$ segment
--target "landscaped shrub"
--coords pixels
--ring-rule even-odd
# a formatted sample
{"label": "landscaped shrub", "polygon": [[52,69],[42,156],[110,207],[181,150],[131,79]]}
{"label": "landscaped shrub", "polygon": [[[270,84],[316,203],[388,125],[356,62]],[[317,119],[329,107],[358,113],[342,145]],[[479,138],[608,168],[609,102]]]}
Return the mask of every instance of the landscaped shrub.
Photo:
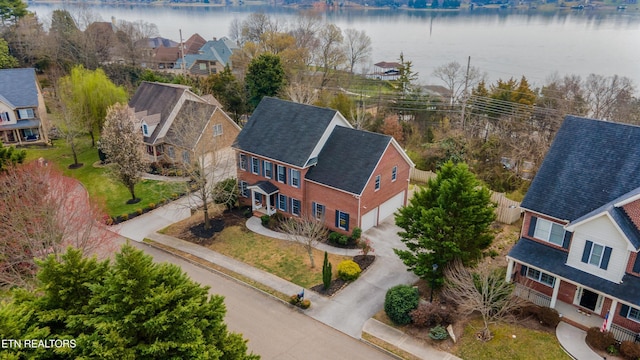
{"label": "landscaped shrub", "polygon": [[263,226],[268,227],[271,217],[268,215],[262,215],[260,218]]}
{"label": "landscaped shrub", "polygon": [[305,299],[298,294],[295,294],[290,296],[289,303],[291,304],[299,307],[303,309],[308,309],[311,305],[311,304],[310,300],[306,299]]}
{"label": "landscaped shrub", "polygon": [[410,312],[418,307],[419,301],[419,296],[418,289],[407,285],[397,285],[388,290],[385,297],[384,310],[388,317],[396,324],[401,325],[405,325],[411,322]]}
{"label": "landscaped shrub", "polygon": [[635,360],[640,359],[640,344],[636,343],[633,341],[623,341],[620,345],[620,351],[621,355],[627,359],[631,360]]}
{"label": "landscaped shrub", "polygon": [[412,310],[409,314],[413,324],[419,327],[432,327],[436,325],[446,325],[454,323],[454,317],[451,311],[447,309],[443,309],[439,304],[427,303],[420,303],[416,309]]}
{"label": "landscaped shrub", "polygon": [[539,310],[538,317],[539,321],[541,321],[543,325],[555,328],[560,322],[560,317],[558,311],[552,308],[546,307],[541,307]]}
{"label": "landscaped shrub", "polygon": [[153,210],[154,208],[155,210],[156,204],[154,203],[149,203],[148,205],[149,209]]}
{"label": "landscaped shrub", "polygon": [[121,221],[127,221],[129,218],[129,214],[122,214],[120,217]]}
{"label": "landscaped shrub", "polygon": [[428,336],[432,339],[437,340],[443,340],[447,338],[448,337],[448,333],[445,327],[441,326],[442,325],[438,325],[430,329]]}
{"label": "landscaped shrub", "polygon": [[329,289],[331,284],[332,276],[332,265],[328,260],[328,254],[325,250],[322,272],[323,283],[323,287],[325,291]]}
{"label": "landscaped shrub", "polygon": [[310,300],[306,299],[305,299],[301,301],[298,306],[302,308],[303,309],[308,309],[311,305],[311,304]]}
{"label": "landscaped shrub", "polygon": [[352,233],[349,240],[353,243],[358,243],[356,242],[360,239],[362,232],[361,228],[357,227],[355,227],[352,231]]}
{"label": "landscaped shrub", "polygon": [[331,232],[329,235],[329,242],[333,244],[344,246],[348,245],[349,241],[349,237],[343,234],[341,234],[337,232]]}
{"label": "landscaped shrub", "polygon": [[143,209],[139,208],[138,209],[137,207],[136,212],[138,215],[142,215],[143,213]]}
{"label": "landscaped shrub", "polygon": [[586,337],[586,342],[592,347],[598,350],[606,350],[609,346],[614,345],[616,341],[612,333],[608,331],[606,332],[601,332],[599,327],[593,327],[588,329]]}
{"label": "landscaped shrub", "polygon": [[360,266],[352,260],[345,260],[340,262],[337,269],[339,277],[343,280],[347,281],[351,281],[356,280],[359,276],[361,272]]}
{"label": "landscaped shrub", "polygon": [[367,256],[370,252],[374,252],[375,251],[372,245],[370,240],[366,238],[363,238],[358,241],[358,246],[361,250],[362,255]]}

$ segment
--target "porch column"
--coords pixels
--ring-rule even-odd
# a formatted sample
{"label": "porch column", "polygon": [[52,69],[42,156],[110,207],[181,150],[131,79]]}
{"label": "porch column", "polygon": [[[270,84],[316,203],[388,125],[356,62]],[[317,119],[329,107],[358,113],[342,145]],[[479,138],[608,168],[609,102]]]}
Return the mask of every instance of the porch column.
{"label": "porch column", "polygon": [[506,274],[506,279],[505,279],[507,283],[510,283],[512,279],[512,275],[514,266],[515,263],[513,259],[509,258],[508,260],[508,264]]}
{"label": "porch column", "polygon": [[550,303],[550,308],[555,308],[556,303],[559,291],[559,289],[561,281],[560,279],[556,277],[555,279],[554,286]]}
{"label": "porch column", "polygon": [[612,325],[616,310],[618,302],[617,299],[612,299],[612,301],[611,305],[609,309],[609,318],[607,322],[605,330],[608,331],[610,331]]}
{"label": "porch column", "polygon": [[256,211],[255,202],[255,193],[254,189],[250,189],[251,193],[250,196],[252,212],[255,211]]}
{"label": "porch column", "polygon": [[271,205],[270,200],[271,196],[269,195],[265,195],[266,199],[266,206],[267,214],[270,215],[271,215]]}

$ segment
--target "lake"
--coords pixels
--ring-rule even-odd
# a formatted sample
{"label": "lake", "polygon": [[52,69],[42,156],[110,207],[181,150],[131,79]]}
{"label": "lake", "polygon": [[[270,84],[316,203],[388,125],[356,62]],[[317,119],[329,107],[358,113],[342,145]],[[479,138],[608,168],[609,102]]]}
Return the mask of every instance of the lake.
{"label": "lake", "polygon": [[[533,85],[543,85],[551,74],[578,74],[584,78],[591,73],[609,76],[615,74],[631,78],[640,88],[640,10],[634,6],[624,11],[603,12],[590,10],[560,10],[551,12],[483,9],[441,12],[367,9],[322,12],[325,21],[334,23],[343,29],[352,28],[365,31],[372,38],[373,52],[371,64],[381,61],[397,61],[402,51],[406,61],[412,61],[414,71],[418,72],[422,84],[441,84],[432,74],[435,67],[455,60],[464,65],[470,55],[472,65],[486,72],[490,81],[526,76]],[[165,7],[137,5],[87,5],[86,8],[107,22],[112,16],[119,20],[135,21],[140,20],[156,24],[162,37],[178,40],[180,28],[185,39],[196,32],[207,39],[229,35],[229,26],[233,19],[243,19],[253,12],[264,12],[284,21],[290,20],[297,14],[297,10],[279,7],[217,7],[187,6]],[[29,3],[29,10],[37,13],[41,20],[48,26],[52,10],[64,8],[77,15],[82,7],[76,4]]]}

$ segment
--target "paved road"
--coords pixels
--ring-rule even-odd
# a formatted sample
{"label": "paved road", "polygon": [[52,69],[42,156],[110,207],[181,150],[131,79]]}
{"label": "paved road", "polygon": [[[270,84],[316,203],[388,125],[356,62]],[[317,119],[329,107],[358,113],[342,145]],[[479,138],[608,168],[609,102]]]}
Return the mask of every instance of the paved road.
{"label": "paved road", "polygon": [[[304,315],[297,310],[279,301],[228,278],[197,266],[162,251],[137,242],[130,243],[143,250],[159,262],[168,262],[178,265],[195,281],[211,287],[210,293],[224,295],[227,308],[227,315],[225,320],[230,330],[241,333],[249,340],[249,349],[266,360],[273,359],[302,359],[306,360],[347,359],[355,360],[382,359],[392,359],[394,358],[360,341],[350,337],[316,320]],[[119,239],[120,244],[125,240]]]}

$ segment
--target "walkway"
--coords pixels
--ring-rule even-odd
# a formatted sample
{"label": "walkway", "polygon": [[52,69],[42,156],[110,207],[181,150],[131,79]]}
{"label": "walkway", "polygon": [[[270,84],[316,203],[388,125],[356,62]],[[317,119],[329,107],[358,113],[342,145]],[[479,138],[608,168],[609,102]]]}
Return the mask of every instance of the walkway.
{"label": "walkway", "polygon": [[[363,331],[388,342],[422,359],[458,359],[453,355],[433,349],[425,344],[401,335],[396,330],[376,321],[370,321],[371,317],[383,307],[385,294],[389,288],[398,284],[410,284],[418,280],[414,274],[407,271],[405,266],[393,252],[393,248],[404,248],[404,244],[400,242],[397,233],[400,229],[389,220],[367,231],[364,236],[371,240],[375,250],[376,260],[360,279],[342,290],[331,298],[324,297],[311,291],[305,291],[305,295],[312,303],[312,307],[304,312],[309,316],[359,340]],[[300,292],[300,287],[278,277],[198,245],[156,232],[160,229],[190,216],[189,210],[194,201],[187,198],[183,198],[128,221],[112,226],[112,230],[127,238],[137,241],[149,238],[159,243],[198,257],[219,265],[285,294],[292,294]],[[584,340],[587,333],[563,322],[558,326],[556,334],[561,344],[577,360],[600,360],[601,358],[590,350]],[[264,228],[258,217],[253,217],[246,222],[248,228],[263,235],[288,240],[286,235]],[[351,256],[358,254],[359,250],[335,248],[321,243],[317,248],[333,253]]]}

